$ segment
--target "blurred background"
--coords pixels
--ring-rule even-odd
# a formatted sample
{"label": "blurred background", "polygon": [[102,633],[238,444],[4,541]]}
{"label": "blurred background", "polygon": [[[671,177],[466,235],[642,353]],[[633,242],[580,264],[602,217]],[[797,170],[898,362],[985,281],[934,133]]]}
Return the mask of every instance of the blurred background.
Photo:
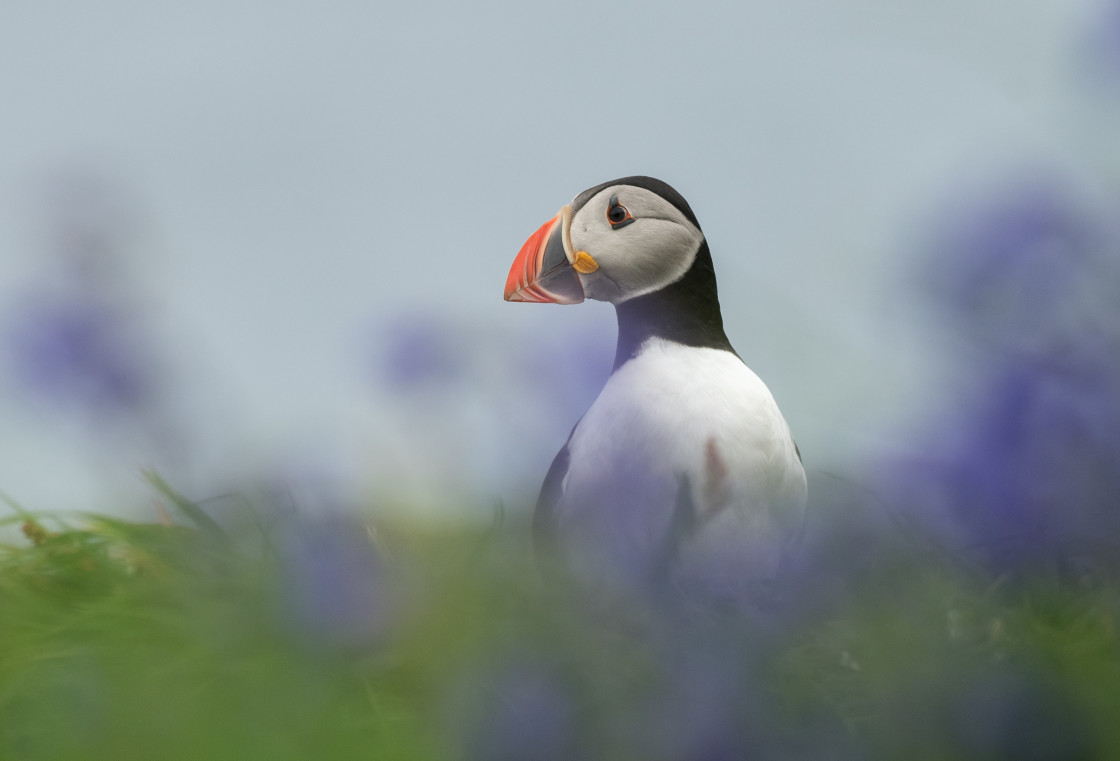
{"label": "blurred background", "polygon": [[[408,4],[256,2],[41,2],[0,4],[0,502],[0,756],[19,758],[343,758],[570,759],[819,758],[1078,759],[1120,756],[1120,0],[720,3]],[[729,338],[778,399],[804,454],[812,501],[804,551],[757,600],[706,599],[666,584],[541,586],[523,520],[552,458],[609,375],[616,336],[611,306],[507,304],[500,298],[510,264],[525,239],[582,189],[627,174],[650,174],[673,184],[694,207],[712,248]]]}
{"label": "blurred background", "polygon": [[928,422],[952,410],[995,358],[1062,344],[1089,324],[1098,349],[1115,339],[1114,223],[1120,169],[1120,5],[1097,0],[926,4],[878,2],[525,4],[194,3],[188,8],[110,0],[94,5],[60,2],[7,5],[0,17],[0,490],[33,509],[146,510],[141,468],[155,468],[196,499],[248,480],[284,483],[310,505],[406,495],[409,510],[489,512],[496,496],[512,508],[530,505],[550,461],[609,373],[616,330],[610,306],[591,303],[572,308],[503,303],[500,294],[509,265],[525,238],[580,190],[613,177],[645,173],[669,181],[691,202],[711,243],[730,340],[776,395],[811,470],[845,471],[870,458],[904,457]]}

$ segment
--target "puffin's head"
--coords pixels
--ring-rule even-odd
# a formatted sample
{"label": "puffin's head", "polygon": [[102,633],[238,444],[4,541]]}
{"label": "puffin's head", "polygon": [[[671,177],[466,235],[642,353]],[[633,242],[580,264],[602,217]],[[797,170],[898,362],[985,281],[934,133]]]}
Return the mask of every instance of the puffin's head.
{"label": "puffin's head", "polygon": [[704,238],[697,221],[686,201],[670,185],[649,177],[629,177],[601,184],[581,193],[527,240],[515,259],[506,282],[505,300],[570,304],[582,302],[585,297],[617,304],[661,289],[681,279],[693,265]]}

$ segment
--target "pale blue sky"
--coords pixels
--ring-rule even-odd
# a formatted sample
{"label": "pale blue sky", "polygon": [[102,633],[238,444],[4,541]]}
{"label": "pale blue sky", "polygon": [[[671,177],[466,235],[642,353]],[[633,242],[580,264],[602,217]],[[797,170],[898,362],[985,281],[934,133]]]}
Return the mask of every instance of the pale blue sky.
{"label": "pale blue sky", "polygon": [[[169,411],[193,453],[180,481],[200,492],[245,474],[307,467],[361,489],[461,490],[467,484],[516,500],[539,479],[607,368],[615,328],[609,306],[537,307],[501,302],[506,270],[524,239],[581,189],[620,175],[648,173],[670,182],[690,200],[711,245],[731,340],[777,396],[812,467],[890,447],[910,412],[945,390],[945,346],[901,283],[932,213],[954,195],[1038,165],[1079,177],[1091,171],[1076,56],[1098,2],[897,2],[476,4],[240,3],[197,2],[181,7],[109,0],[94,5],[71,2],[9,3],[0,13],[0,296],[7,305],[51,276],[51,228],[59,222],[59,191],[75,176],[91,179],[137,228],[123,244],[130,298],[142,302],[146,334],[176,378]],[[117,495],[144,493],[134,473],[142,456],[176,472],[134,441],[110,446],[0,383],[0,489],[37,508],[104,507]],[[464,355],[457,380],[425,396],[385,388],[375,367],[396,324],[410,314],[450,326]],[[532,421],[533,361],[525,343],[540,335],[591,362],[588,383],[560,384],[535,403],[553,408]]]}

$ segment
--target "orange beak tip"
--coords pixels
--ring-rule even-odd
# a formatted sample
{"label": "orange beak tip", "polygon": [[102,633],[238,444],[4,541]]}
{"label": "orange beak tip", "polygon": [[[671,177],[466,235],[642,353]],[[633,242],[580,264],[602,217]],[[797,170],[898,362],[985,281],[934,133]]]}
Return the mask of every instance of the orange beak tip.
{"label": "orange beak tip", "polygon": [[565,206],[561,212],[544,224],[526,240],[513,262],[505,283],[504,300],[509,301],[572,304],[583,300],[583,290],[577,274],[571,263],[566,242],[567,226],[570,222],[570,210]]}

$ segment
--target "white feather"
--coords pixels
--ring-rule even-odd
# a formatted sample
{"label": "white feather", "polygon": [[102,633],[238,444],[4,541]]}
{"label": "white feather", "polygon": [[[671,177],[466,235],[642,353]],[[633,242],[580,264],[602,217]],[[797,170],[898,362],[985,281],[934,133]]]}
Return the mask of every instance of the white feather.
{"label": "white feather", "polygon": [[638,355],[617,370],[576,428],[568,444],[570,460],[555,513],[560,544],[583,562],[593,559],[628,565],[656,557],[678,504],[678,491],[686,476],[698,524],[681,561],[704,564],[715,558],[733,573],[763,578],[776,572],[783,551],[799,527],[806,497],[805,475],[787,425],[766,385],[737,357],[728,351],[685,346],[654,337],[645,343]]}
{"label": "white feather", "polygon": [[[618,185],[604,189],[587,202],[573,217],[570,232],[571,245],[574,249],[587,251],[601,266],[597,272],[579,275],[587,298],[618,303],[658,290],[680,279],[691,267],[704,236],[676,207],[652,191],[628,185]],[[608,200],[615,195],[635,219],[633,224],[614,230],[607,221]]]}

